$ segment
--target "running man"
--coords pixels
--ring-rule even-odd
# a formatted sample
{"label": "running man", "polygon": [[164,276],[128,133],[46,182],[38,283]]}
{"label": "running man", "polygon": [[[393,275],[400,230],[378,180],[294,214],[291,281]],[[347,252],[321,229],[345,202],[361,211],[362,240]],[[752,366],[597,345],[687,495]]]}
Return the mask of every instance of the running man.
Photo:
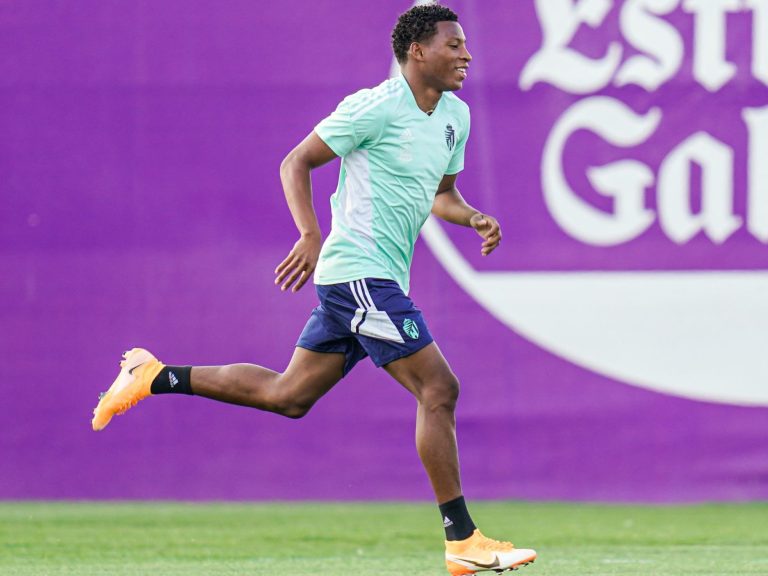
{"label": "running man", "polygon": [[[135,348],[125,354],[120,374],[94,410],[93,430],[103,430],[115,414],[122,414],[140,400],[154,394],[185,393],[300,418],[366,355],[414,395],[417,401],[416,447],[435,494],[446,534],[446,565],[452,576],[467,575],[486,570],[503,571],[534,561],[536,552],[484,537],[474,525],[462,496],[454,414],[460,384],[430,334],[422,314],[409,297],[409,273],[416,236],[430,213],[448,222],[472,228],[482,237],[481,253],[486,256],[499,246],[502,235],[496,219],[467,205],[455,184],[462,167],[471,122],[468,107],[453,93],[462,88],[471,59],[457,15],[446,7],[433,4],[414,7],[400,16],[392,34],[393,50],[402,70],[399,76],[345,98],[283,161],[280,172],[286,199],[300,236],[286,258],[277,266],[275,283],[283,290],[299,291],[313,274],[320,305],[313,311],[297,343],[292,359],[282,373],[249,363],[213,367],[165,366],[145,349]],[[331,198],[333,220],[331,232],[323,244],[312,200],[311,171],[339,156],[342,160],[338,188]]]}

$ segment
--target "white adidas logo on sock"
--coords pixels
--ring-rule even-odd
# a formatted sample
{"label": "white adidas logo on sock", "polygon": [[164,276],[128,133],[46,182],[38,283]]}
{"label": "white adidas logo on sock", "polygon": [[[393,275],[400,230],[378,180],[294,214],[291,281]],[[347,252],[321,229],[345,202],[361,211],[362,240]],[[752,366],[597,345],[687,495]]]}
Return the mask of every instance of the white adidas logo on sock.
{"label": "white adidas logo on sock", "polygon": [[448,527],[453,525],[453,522],[446,516],[445,515],[443,522],[444,527]]}
{"label": "white adidas logo on sock", "polygon": [[169,371],[169,380],[171,388],[175,387],[175,385],[177,385],[179,381],[175,374],[173,372]]}

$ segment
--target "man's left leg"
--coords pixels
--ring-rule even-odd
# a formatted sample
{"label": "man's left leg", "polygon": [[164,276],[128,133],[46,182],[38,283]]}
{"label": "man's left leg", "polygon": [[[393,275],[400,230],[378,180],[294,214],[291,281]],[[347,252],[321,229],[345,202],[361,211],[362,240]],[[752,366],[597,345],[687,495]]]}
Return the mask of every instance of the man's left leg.
{"label": "man's left leg", "polygon": [[436,344],[432,343],[413,354],[387,364],[384,368],[390,375],[413,394],[418,403],[416,425],[416,448],[428,475],[438,503],[446,503],[462,495],[455,427],[455,417],[454,413],[459,393],[459,383]]}
{"label": "man's left leg", "polygon": [[389,363],[384,366],[388,373],[413,394],[417,400],[416,445],[418,453],[428,475],[441,511],[446,531],[446,566],[453,576],[469,575],[484,570],[498,570],[511,569],[532,562],[536,557],[535,550],[515,549],[510,543],[496,541],[485,537],[475,527],[466,508],[462,494],[458,453],[455,429],[455,408],[459,393],[459,382],[435,343],[431,343],[413,354]]}

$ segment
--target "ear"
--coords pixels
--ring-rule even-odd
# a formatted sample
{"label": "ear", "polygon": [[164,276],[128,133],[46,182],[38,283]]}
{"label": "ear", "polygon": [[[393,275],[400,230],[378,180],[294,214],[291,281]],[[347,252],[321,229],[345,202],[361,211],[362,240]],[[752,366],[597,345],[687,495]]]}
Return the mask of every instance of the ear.
{"label": "ear", "polygon": [[423,47],[419,42],[414,42],[410,45],[408,53],[411,58],[416,61],[424,61],[424,52]]}

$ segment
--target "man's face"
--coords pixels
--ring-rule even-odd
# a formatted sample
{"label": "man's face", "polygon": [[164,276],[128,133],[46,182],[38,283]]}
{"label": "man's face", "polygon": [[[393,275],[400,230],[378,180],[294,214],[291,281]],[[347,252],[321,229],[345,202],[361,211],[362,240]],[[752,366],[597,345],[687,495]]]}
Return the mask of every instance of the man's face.
{"label": "man's face", "polygon": [[425,57],[423,71],[428,82],[435,88],[441,91],[454,91],[462,88],[463,82],[467,75],[468,64],[472,58],[466,48],[466,40],[462,28],[457,22],[445,21],[436,23],[437,33],[425,43],[422,44],[423,53]]}

